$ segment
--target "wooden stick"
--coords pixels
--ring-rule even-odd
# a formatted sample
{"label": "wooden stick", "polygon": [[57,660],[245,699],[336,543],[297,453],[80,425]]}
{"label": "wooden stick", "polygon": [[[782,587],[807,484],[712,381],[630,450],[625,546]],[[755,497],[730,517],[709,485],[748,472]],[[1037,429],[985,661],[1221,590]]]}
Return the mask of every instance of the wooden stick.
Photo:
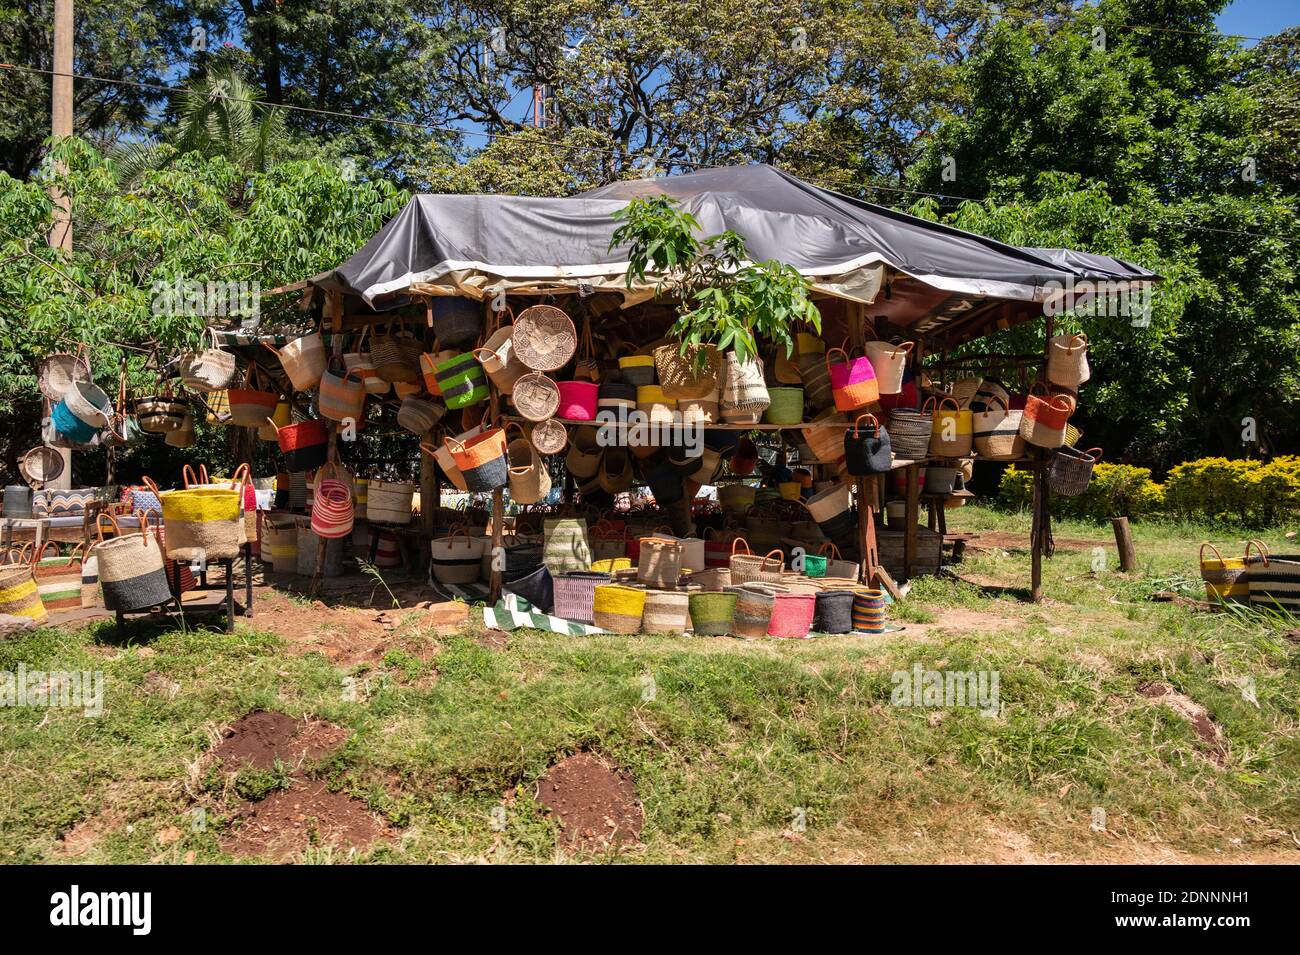
{"label": "wooden stick", "polygon": [[1124,517],[1113,517],[1112,522],[1120,564],[1121,572],[1130,572],[1137,569],[1137,561],[1128,518]]}
{"label": "wooden stick", "polygon": [[1040,602],[1042,598],[1042,552],[1043,548],[1042,533],[1043,472],[1040,468],[1033,472],[1032,487],[1033,498],[1032,509],[1031,549],[1031,601]]}

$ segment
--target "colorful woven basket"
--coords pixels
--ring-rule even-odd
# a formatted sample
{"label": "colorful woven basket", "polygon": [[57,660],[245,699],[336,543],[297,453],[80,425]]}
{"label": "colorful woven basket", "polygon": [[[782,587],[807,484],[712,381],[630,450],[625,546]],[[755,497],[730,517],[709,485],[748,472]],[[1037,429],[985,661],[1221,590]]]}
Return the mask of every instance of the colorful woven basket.
{"label": "colorful woven basket", "polygon": [[610,632],[630,634],[640,632],[648,591],[619,584],[603,584],[595,587],[592,608],[594,625]]}

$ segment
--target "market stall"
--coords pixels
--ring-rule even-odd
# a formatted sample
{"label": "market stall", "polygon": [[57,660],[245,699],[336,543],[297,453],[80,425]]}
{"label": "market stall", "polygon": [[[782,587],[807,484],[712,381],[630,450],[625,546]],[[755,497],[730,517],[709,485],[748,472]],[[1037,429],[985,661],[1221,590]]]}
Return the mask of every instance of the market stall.
{"label": "market stall", "polygon": [[[979,461],[1013,462],[1034,472],[1033,596],[1041,594],[1041,557],[1051,549],[1046,497],[1085,486],[1095,454],[1073,448],[1069,420],[1088,372],[1086,339],[1055,332],[1049,313],[1042,355],[951,355],[953,348],[1038,317],[1086,280],[1128,292],[1158,279],[1124,262],[1067,251],[1016,248],[819,189],[764,165],[613,184],[567,200],[496,196],[417,196],[357,253],[333,271],[266,293],[260,325],[213,329],[211,348],[179,358],[180,388],[166,387],[132,406],[144,430],[179,431],[196,408],[279,449],[273,490],[247,471],[222,489],[205,480],[158,496],[169,540],[168,494],[189,494],[187,517],[207,494],[233,548],[251,541],[269,574],[338,575],[348,563],[424,575],[441,594],[493,601],[506,589],[514,613],[540,611],[561,628],[577,626],[619,631],[769,632],[787,636],[880,627],[881,589],[900,596],[899,583],[940,567],[946,530],[943,511],[968,497],[964,484]],[[635,196],[671,195],[707,235],[730,230],[744,237],[753,261],[776,259],[798,271],[816,310],[790,327],[790,350],[760,340],[753,358],[720,342],[685,351],[671,333],[682,306],[652,273],[629,281],[628,249],[612,242],[620,213]]]}

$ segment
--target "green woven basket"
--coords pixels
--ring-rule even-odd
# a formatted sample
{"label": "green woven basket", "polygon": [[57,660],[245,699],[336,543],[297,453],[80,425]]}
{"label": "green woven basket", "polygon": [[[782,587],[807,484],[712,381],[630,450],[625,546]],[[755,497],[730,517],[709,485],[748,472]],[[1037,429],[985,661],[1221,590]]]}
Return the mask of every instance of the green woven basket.
{"label": "green woven basket", "polygon": [[804,575],[809,578],[821,578],[826,576],[828,560],[826,556],[813,555],[805,554],[803,559]]}
{"label": "green woven basket", "polygon": [[801,423],[803,417],[804,391],[799,387],[769,387],[770,404],[764,414],[764,421],[769,424],[790,425]]}
{"label": "green woven basket", "polygon": [[702,592],[689,594],[689,611],[693,629],[696,635],[725,635],[731,631],[737,597],[737,593]]}

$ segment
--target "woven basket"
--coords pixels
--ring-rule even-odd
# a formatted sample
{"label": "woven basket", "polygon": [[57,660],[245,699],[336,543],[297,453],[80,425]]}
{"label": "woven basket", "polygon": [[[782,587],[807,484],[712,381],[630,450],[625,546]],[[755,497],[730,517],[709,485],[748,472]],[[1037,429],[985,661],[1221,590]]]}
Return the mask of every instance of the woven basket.
{"label": "woven basket", "polygon": [[404,398],[395,417],[398,425],[410,432],[421,435],[433,429],[444,417],[447,409],[442,403],[413,397]]}
{"label": "woven basket", "polygon": [[514,351],[512,339],[513,325],[504,325],[493,333],[482,346],[474,349],[473,354],[482,364],[487,374],[500,393],[511,396],[517,380],[529,370]]}
{"label": "woven basket", "polygon": [[512,400],[521,416],[531,421],[540,422],[552,418],[559,407],[561,398],[558,386],[550,377],[537,372],[531,372],[520,377],[515,383]]}
{"label": "woven basket", "polygon": [[697,356],[695,350],[690,349],[683,355],[679,344],[674,343],[657,347],[654,352],[654,361],[657,378],[666,398],[677,400],[692,400],[706,398],[718,392],[722,363],[722,359],[714,346],[704,346],[705,358],[703,370],[697,373],[696,364]]}
{"label": "woven basket", "polygon": [[[1249,603],[1249,585],[1246,575],[1246,562],[1244,557],[1234,558],[1225,558],[1212,543],[1207,542],[1202,544],[1199,557],[1201,577],[1205,585],[1207,599],[1212,602]],[[1207,547],[1215,554],[1215,559],[1205,559],[1204,554]]]}
{"label": "woven basket", "polygon": [[754,583],[728,587],[727,592],[737,595],[731,632],[738,636],[749,638],[759,638],[767,635],[777,591],[777,587]]}
{"label": "woven basket", "polygon": [[385,381],[392,383],[398,382],[411,383],[422,380],[417,356],[411,359],[409,348],[404,349],[393,335],[375,337],[372,341],[371,356],[378,377]]}
{"label": "woven basket", "polygon": [[22,559],[17,562],[0,565],[0,613],[27,618],[38,622],[46,620],[47,612],[40,595],[31,564]]}
{"label": "woven basket", "polygon": [[573,358],[577,348],[577,334],[572,321],[566,313],[557,307],[546,305],[536,305],[525,309],[514,322],[512,338],[514,350],[524,365],[535,371],[553,371],[563,367]]}
{"label": "woven basket", "polygon": [[592,621],[596,626],[613,633],[638,633],[641,629],[643,616],[647,600],[647,591],[618,584],[602,584],[595,587],[592,605]]}
{"label": "woven basket", "polygon": [[698,587],[704,592],[720,592],[732,585],[732,578],[729,566],[710,566],[702,570],[694,571],[688,574],[687,579],[689,585]]}
{"label": "woven basket", "polygon": [[537,503],[548,495],[552,487],[552,481],[549,471],[531,443],[523,434],[516,422],[510,425],[518,429],[520,436],[509,442],[506,449],[508,464],[508,483],[511,500],[518,504],[525,505]]}
{"label": "woven basket", "polygon": [[1074,409],[1074,403],[1065,396],[1047,394],[1040,386],[1035,386],[1035,391],[1027,396],[1020,427],[1020,435],[1027,444],[1050,449],[1058,448],[1065,444],[1068,420]]}
{"label": "woven basket", "polygon": [[472,343],[481,333],[483,321],[483,305],[465,297],[453,296],[441,296],[431,299],[429,308],[432,314],[432,327],[439,342],[449,347],[460,347]]}
{"label": "woven basket", "polygon": [[431,561],[431,571],[435,580],[444,584],[467,584],[479,580],[483,556],[488,545],[462,532],[454,532],[448,536],[430,541]]}
{"label": "woven basket", "polygon": [[[1252,606],[1275,614],[1281,612],[1296,615],[1300,614],[1300,555],[1270,555],[1261,541],[1253,540],[1247,543],[1245,555],[1246,573],[1249,589],[1249,598]],[[1252,548],[1258,550],[1257,554],[1251,555]]]}
{"label": "woven basket", "polygon": [[1046,371],[1046,378],[1051,384],[1066,388],[1075,389],[1090,379],[1090,371],[1087,360],[1088,342],[1087,336],[1081,333],[1076,335],[1064,334],[1054,336],[1049,344],[1049,353]]}
{"label": "woven basket", "polygon": [[692,618],[690,612],[690,596],[685,592],[651,589],[646,592],[640,629],[647,633],[672,633],[681,634],[690,628]]}
{"label": "woven basket", "polygon": [[809,636],[816,607],[816,596],[811,593],[786,593],[776,593],[767,632],[769,636],[784,638],[804,639]]}
{"label": "woven basket", "polygon": [[914,347],[914,343],[910,341],[895,345],[880,341],[865,342],[864,350],[876,375],[879,394],[884,395],[900,394],[902,388],[902,383],[909,355]]}
{"label": "woven basket", "polygon": [[602,450],[598,443],[598,430],[593,427],[578,427],[571,438],[565,460],[567,470],[577,478],[592,478],[599,472],[602,454]]}
{"label": "woven basket", "polygon": [[731,632],[738,596],[736,592],[705,592],[689,594],[688,604],[692,628],[697,636],[725,635]]}
{"label": "woven basket", "polygon": [[562,618],[589,624],[593,622],[593,600],[596,586],[610,582],[611,574],[585,571],[557,574],[553,578],[554,614]]}
{"label": "woven basket", "polygon": [[203,393],[219,391],[228,387],[236,375],[236,356],[232,353],[223,351],[216,347],[216,330],[210,330],[213,346],[194,353],[190,353],[183,357],[179,365],[179,372],[184,386],[192,391]]}
{"label": "woven basket", "polygon": [[654,384],[656,380],[656,363],[653,355],[633,355],[618,358],[618,364],[623,380],[626,384],[636,387]]}
{"label": "woven basket", "polygon": [[1048,485],[1056,493],[1065,496],[1077,496],[1083,493],[1089,485],[1095,464],[1101,457],[1103,449],[1095,448],[1085,452],[1069,446],[1062,446],[1053,453],[1047,476]]}
{"label": "woven basket", "polygon": [[41,393],[52,402],[58,403],[76,382],[89,382],[92,378],[88,360],[84,354],[84,349],[79,349],[77,354],[58,353],[48,356],[41,364],[38,374],[38,383]]}
{"label": "woven basket", "polygon": [[[729,562],[729,567],[733,586],[749,583],[781,583],[784,560],[781,550],[773,549],[762,557],[752,554],[747,541],[743,538],[736,538],[732,543],[732,552]],[[745,553],[737,553],[736,548],[744,544]]]}
{"label": "woven basket", "polygon": [[273,570],[278,573],[295,573],[297,565],[297,534],[294,519],[287,515],[282,515],[278,518],[265,520],[263,528],[263,561],[270,564]]}
{"label": "woven basket", "polygon": [[824,426],[804,428],[801,433],[813,454],[813,459],[810,463],[833,463],[844,456],[844,437],[845,429],[824,425],[835,424],[849,424],[846,416],[835,409],[828,407],[816,414],[811,423]]}
{"label": "woven basket", "polygon": [[823,590],[816,595],[814,617],[812,629],[821,633],[847,633],[853,629],[852,612],[856,592],[850,588],[842,590]]}
{"label": "woven basket", "polygon": [[[488,377],[483,366],[472,353],[460,353],[436,362],[436,371],[432,379],[436,387],[428,390],[441,396],[449,409],[463,409],[487,400],[490,394]],[[420,361],[424,363],[428,356],[422,355]]]}
{"label": "woven basket", "polygon": [[989,460],[1014,460],[1024,456],[1024,440],[1020,433],[1022,414],[1020,410],[1008,411],[1005,403],[995,396],[990,396],[983,411],[974,413],[972,417],[974,433],[973,447],[980,457]]}
{"label": "woven basket", "polygon": [[764,379],[763,362],[757,357],[742,363],[733,352],[726,352],[724,359],[720,405],[723,421],[742,423],[755,423],[767,408],[771,399]]}
{"label": "woven basket", "polygon": [[921,460],[928,457],[933,425],[933,417],[924,411],[917,411],[909,409],[896,409],[891,412],[888,428],[893,455],[896,459],[911,460]]}
{"label": "woven basket", "polygon": [[655,537],[645,537],[640,539],[640,545],[637,568],[637,580],[650,586],[662,588],[675,587],[680,577],[683,564],[683,549],[682,542],[675,539]]}
{"label": "woven basket", "polygon": [[296,339],[278,350],[268,342],[263,342],[264,346],[275,355],[280,362],[294,389],[300,391],[309,391],[315,388],[326,368],[326,356],[322,339],[319,333],[314,332]]}
{"label": "woven basket", "polygon": [[961,407],[956,399],[948,397],[939,402],[933,413],[931,438],[929,446],[929,454],[934,457],[945,458],[958,458],[968,456],[971,452],[973,444],[973,432],[972,411]]}
{"label": "woven basket", "polygon": [[801,423],[803,416],[804,392],[801,387],[774,387],[769,389],[769,404],[764,413],[764,421],[769,424],[790,425]]}
{"label": "woven basket", "polygon": [[864,588],[855,591],[852,609],[852,624],[855,631],[877,634],[885,632],[886,604],[884,594],[881,590]]}
{"label": "woven basket", "polygon": [[[341,360],[336,360],[321,376],[318,392],[318,406],[321,417],[333,420],[359,422],[364,416],[366,392],[364,379],[359,373],[347,370]],[[266,409],[263,418],[272,413],[273,405]]]}
{"label": "woven basket", "polygon": [[557,454],[564,450],[568,440],[567,428],[560,422],[553,418],[536,424],[530,431],[530,439],[539,452],[546,454]]}
{"label": "woven basket", "polygon": [[411,482],[403,481],[387,481],[375,478],[370,478],[367,490],[367,517],[368,521],[400,525],[410,524],[412,518],[412,502],[416,486]]}
{"label": "woven basket", "polygon": [[90,554],[96,561],[105,608],[114,611],[133,612],[166,603],[173,598],[168,584],[163,551],[154,532],[148,529],[148,521],[141,520],[142,532],[122,535],[110,515],[102,515],[101,520],[108,519],[116,533],[110,541],[102,539],[92,547]]}

